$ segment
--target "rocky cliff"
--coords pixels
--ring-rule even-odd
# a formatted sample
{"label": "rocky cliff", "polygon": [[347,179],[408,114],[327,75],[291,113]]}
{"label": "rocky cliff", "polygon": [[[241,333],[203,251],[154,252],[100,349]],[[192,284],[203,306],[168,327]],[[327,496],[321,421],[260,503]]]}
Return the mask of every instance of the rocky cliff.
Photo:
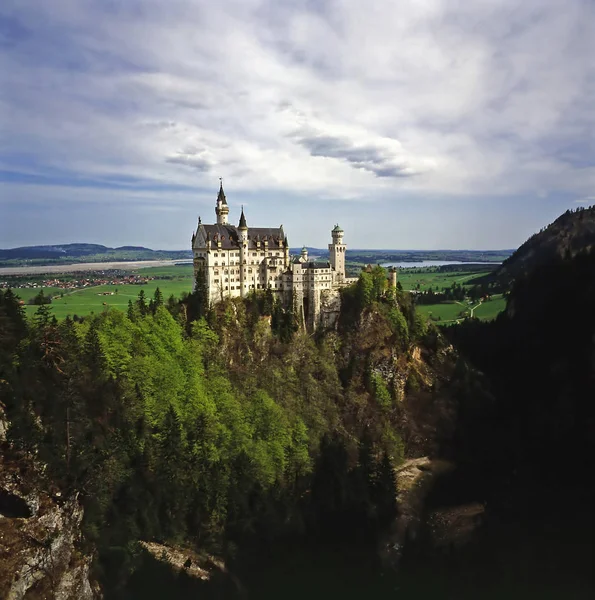
{"label": "rocky cliff", "polygon": [[90,580],[89,572],[92,557],[80,550],[82,508],[76,494],[65,499],[59,491],[45,484],[42,474],[42,468],[29,457],[14,451],[3,441],[0,456],[0,598],[7,600],[17,600],[21,599],[94,600],[101,597],[99,590]]}

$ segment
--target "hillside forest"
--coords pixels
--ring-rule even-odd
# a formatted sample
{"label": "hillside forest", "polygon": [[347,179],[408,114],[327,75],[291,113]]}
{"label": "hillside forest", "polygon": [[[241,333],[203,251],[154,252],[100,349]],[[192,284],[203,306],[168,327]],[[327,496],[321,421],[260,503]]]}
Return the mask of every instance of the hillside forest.
{"label": "hillside forest", "polygon": [[[357,283],[342,291],[341,315],[335,328],[312,335],[302,329],[297,311],[276,301],[270,291],[209,306],[199,277],[195,291],[180,301],[140,295],[125,312],[112,309],[80,319],[55,320],[48,304],[41,303],[29,320],[12,290],[0,290],[0,400],[9,424],[2,452],[16,461],[32,457],[46,466],[42,480],[64,497],[78,497],[84,508],[80,551],[94,556],[92,573],[109,599],[130,597],[128,586],[144,560],[139,541],[152,541],[221,557],[241,572],[241,557],[292,540],[332,540],[374,549],[399,512],[396,490],[396,468],[420,457],[442,458],[457,465],[457,478],[435,492],[435,497],[471,494],[487,507],[487,523],[527,509],[528,501],[544,508],[544,523],[552,519],[549,498],[579,514],[593,499],[583,475],[592,471],[595,454],[595,254],[588,249],[558,256],[514,279],[504,313],[490,323],[471,318],[440,330],[417,313],[410,293],[387,287],[386,273],[380,266],[361,274]],[[401,564],[412,574],[419,564],[447,566],[449,584],[460,586],[461,563],[430,552],[422,537],[408,540]],[[574,581],[590,592],[581,560],[592,557],[592,546],[582,538]],[[554,542],[543,559],[551,567],[558,565],[560,549]],[[470,560],[478,561],[485,553],[473,551]],[[475,597],[485,579],[466,597]],[[571,296],[574,310],[563,310]],[[424,576],[414,582],[421,590]]]}

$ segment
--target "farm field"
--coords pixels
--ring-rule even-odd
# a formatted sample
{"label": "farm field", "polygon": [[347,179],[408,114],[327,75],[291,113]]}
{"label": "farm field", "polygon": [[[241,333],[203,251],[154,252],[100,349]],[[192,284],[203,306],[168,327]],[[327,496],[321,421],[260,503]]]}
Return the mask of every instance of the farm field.
{"label": "farm field", "polygon": [[[190,292],[192,288],[192,281],[189,277],[187,280],[155,280],[143,285],[104,285],[85,288],[66,293],[62,298],[54,297],[51,305],[52,313],[57,319],[62,319],[69,315],[83,316],[92,313],[98,313],[108,307],[113,307],[122,310],[126,310],[129,300],[135,300],[142,289],[148,300],[153,297],[156,288],[159,287],[165,300],[170,296],[180,297],[183,292]],[[19,289],[14,291],[25,301],[30,297],[36,295],[39,290]],[[28,304],[25,308],[27,315],[32,316],[38,308]],[[44,294],[51,290],[58,294],[63,291],[55,288],[46,288]],[[102,295],[107,292],[114,295]],[[26,299],[25,292],[29,293]]]}
{"label": "farm field", "polygon": [[482,320],[490,320],[495,318],[506,306],[506,299],[501,295],[495,295],[491,299],[480,304],[470,304],[466,302],[450,302],[426,305],[417,305],[416,310],[424,316],[440,324],[448,324],[470,315],[473,308],[473,316]]}
{"label": "farm field", "polygon": [[186,279],[191,282],[193,278],[193,264],[182,264],[180,265],[173,265],[153,267],[147,267],[132,269],[132,271],[146,277],[165,278],[172,278],[180,280],[184,280]]}
{"label": "farm field", "polygon": [[490,320],[496,318],[496,316],[506,308],[506,299],[501,295],[494,295],[490,300],[483,302],[479,307],[474,310],[474,316],[483,320]]}
{"label": "farm field", "polygon": [[417,305],[416,310],[425,317],[439,323],[448,323],[460,319],[469,314],[468,306],[465,303],[449,302],[444,303],[423,305]]}
{"label": "farm field", "polygon": [[[26,302],[39,293],[42,288],[45,294],[53,296],[52,313],[59,319],[74,315],[82,316],[103,311],[107,306],[126,310],[129,300],[135,300],[142,288],[148,300],[153,296],[155,289],[159,287],[165,300],[172,294],[178,298],[185,292],[190,293],[193,283],[193,268],[191,264],[152,267],[135,270],[145,276],[157,278],[143,285],[104,285],[89,287],[69,292],[54,287],[40,288],[16,288],[15,293]],[[471,305],[466,302],[452,302],[429,305],[418,305],[417,310],[427,318],[439,323],[450,323],[470,314],[470,309],[474,306],[474,317],[487,320],[495,318],[505,307],[505,300],[500,296],[495,296],[490,300],[479,305]],[[429,269],[425,271],[401,269],[398,277],[404,290],[418,289],[423,290],[449,287],[455,282],[462,285],[483,272],[441,272]],[[31,316],[38,310],[36,306],[25,305],[26,313]],[[63,298],[58,297],[62,292]]]}
{"label": "farm field", "polygon": [[465,286],[467,282],[486,273],[485,269],[471,272],[465,271],[440,272],[437,270],[432,270],[428,269],[420,272],[420,269],[400,269],[398,272],[398,278],[404,290],[411,290],[418,289],[421,291],[427,291],[430,287],[436,291],[445,287],[450,287],[455,283]]}
{"label": "farm field", "polygon": [[37,296],[42,289],[45,295],[50,296],[58,295],[65,291],[60,288],[54,287],[39,287],[37,288],[23,288],[13,289],[14,294],[18,296],[22,300],[26,303],[32,298]]}

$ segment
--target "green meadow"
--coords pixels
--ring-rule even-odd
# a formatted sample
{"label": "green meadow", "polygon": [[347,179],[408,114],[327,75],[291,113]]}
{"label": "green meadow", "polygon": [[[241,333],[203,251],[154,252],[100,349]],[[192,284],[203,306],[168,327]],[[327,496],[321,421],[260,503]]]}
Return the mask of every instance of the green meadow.
{"label": "green meadow", "polygon": [[427,291],[430,287],[435,291],[440,290],[445,287],[450,287],[455,283],[465,286],[471,280],[485,274],[485,269],[472,272],[466,271],[440,272],[437,270],[423,269],[400,269],[398,273],[398,278],[404,290],[411,290],[418,289],[421,291]]}
{"label": "green meadow", "polygon": [[[143,268],[134,271],[141,275],[156,278],[144,285],[103,285],[68,291],[53,287],[43,288],[44,293],[53,297],[52,305],[52,313],[59,319],[74,315],[82,316],[103,311],[109,307],[126,310],[129,300],[135,300],[142,289],[149,300],[158,286],[166,300],[173,294],[176,298],[191,291],[193,282],[193,268],[191,264],[175,266]],[[450,323],[470,315],[473,307],[473,316],[485,320],[494,319],[505,307],[505,299],[501,296],[494,296],[491,300],[478,304],[452,302],[430,305],[418,305],[417,310],[426,317],[438,323]],[[483,272],[440,272],[428,269],[423,271],[403,269],[399,271],[399,280],[406,291],[416,289],[419,283],[419,290],[438,289],[451,286],[454,282],[463,285]],[[21,288],[14,291],[26,303],[38,293],[40,289]],[[38,307],[26,304],[25,309],[28,315],[33,315]]]}
{"label": "green meadow", "polygon": [[436,304],[422,305],[417,305],[417,311],[429,319],[440,324],[448,324],[472,315],[476,318],[483,320],[492,320],[501,312],[506,308],[506,299],[501,295],[495,295],[489,300],[478,303],[458,302],[448,302]]}
{"label": "green meadow", "polygon": [[501,295],[495,295],[489,300],[481,303],[481,305],[474,310],[474,317],[484,320],[490,320],[495,318],[501,312],[505,310],[506,306],[506,299]]}
{"label": "green meadow", "polygon": [[450,302],[445,302],[445,303],[422,305],[417,305],[416,310],[424,316],[434,321],[448,323],[463,318],[469,314],[469,307],[466,303]]}
{"label": "green meadow", "polygon": [[153,267],[133,269],[132,272],[142,276],[161,278],[167,279],[188,280],[192,283],[193,275],[193,265],[190,263],[186,264],[159,267]]}
{"label": "green meadow", "polygon": [[[59,294],[64,291],[53,288],[44,288],[44,293],[48,294],[52,291],[53,298],[51,306],[53,315],[60,320],[68,315],[76,315],[81,316],[100,312],[110,307],[126,310],[129,300],[134,301],[142,289],[148,299],[152,298],[158,286],[166,301],[172,294],[178,299],[184,292],[189,293],[192,288],[192,279],[188,277],[188,281],[166,280],[154,280],[144,285],[104,285],[85,288],[66,293],[61,298]],[[14,291],[25,301],[30,297],[37,294],[39,290],[18,289]],[[33,315],[38,307],[33,305],[26,305],[25,309],[28,315]],[[109,292],[111,295],[102,295]]]}

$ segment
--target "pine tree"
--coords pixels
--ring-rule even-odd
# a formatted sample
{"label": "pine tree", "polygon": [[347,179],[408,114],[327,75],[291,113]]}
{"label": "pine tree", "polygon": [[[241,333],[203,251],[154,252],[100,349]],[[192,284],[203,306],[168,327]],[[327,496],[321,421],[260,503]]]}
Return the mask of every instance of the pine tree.
{"label": "pine tree", "polygon": [[98,326],[97,321],[93,321],[88,331],[84,341],[84,354],[87,364],[91,370],[92,373],[98,374],[102,372],[105,367],[105,356],[102,349],[101,342],[98,331]]}
{"label": "pine tree", "polygon": [[143,289],[141,289],[138,295],[138,300],[137,298],[136,304],[138,308],[141,315],[142,316],[143,316],[147,315],[149,310],[146,301],[146,297],[145,293]]}
{"label": "pine tree", "polygon": [[187,492],[185,484],[186,478],[184,457],[185,457],[180,420],[177,415],[174,408],[170,405],[165,416],[165,420],[160,434],[159,455],[159,465],[158,476],[162,483],[163,493],[161,500],[161,511],[162,524],[164,531],[168,537],[180,536],[183,532],[187,506]]}
{"label": "pine tree", "polygon": [[206,279],[206,274],[202,266],[197,269],[194,290],[188,297],[188,321],[191,322],[203,318],[207,318],[209,313],[209,297]]}
{"label": "pine tree", "polygon": [[127,316],[130,321],[134,321],[135,319],[135,315],[134,306],[132,302],[133,301],[129,299],[128,301]]}
{"label": "pine tree", "polygon": [[263,316],[271,316],[273,312],[274,304],[274,299],[272,289],[269,284],[266,289],[264,294],[263,311]]}
{"label": "pine tree", "polygon": [[50,324],[51,316],[51,309],[50,305],[46,303],[41,303],[35,313],[34,318],[34,322],[37,329],[41,330],[46,327]]}
{"label": "pine tree", "polygon": [[164,302],[163,295],[158,286],[155,290],[153,298],[154,310],[155,310],[161,306],[163,306]]}

